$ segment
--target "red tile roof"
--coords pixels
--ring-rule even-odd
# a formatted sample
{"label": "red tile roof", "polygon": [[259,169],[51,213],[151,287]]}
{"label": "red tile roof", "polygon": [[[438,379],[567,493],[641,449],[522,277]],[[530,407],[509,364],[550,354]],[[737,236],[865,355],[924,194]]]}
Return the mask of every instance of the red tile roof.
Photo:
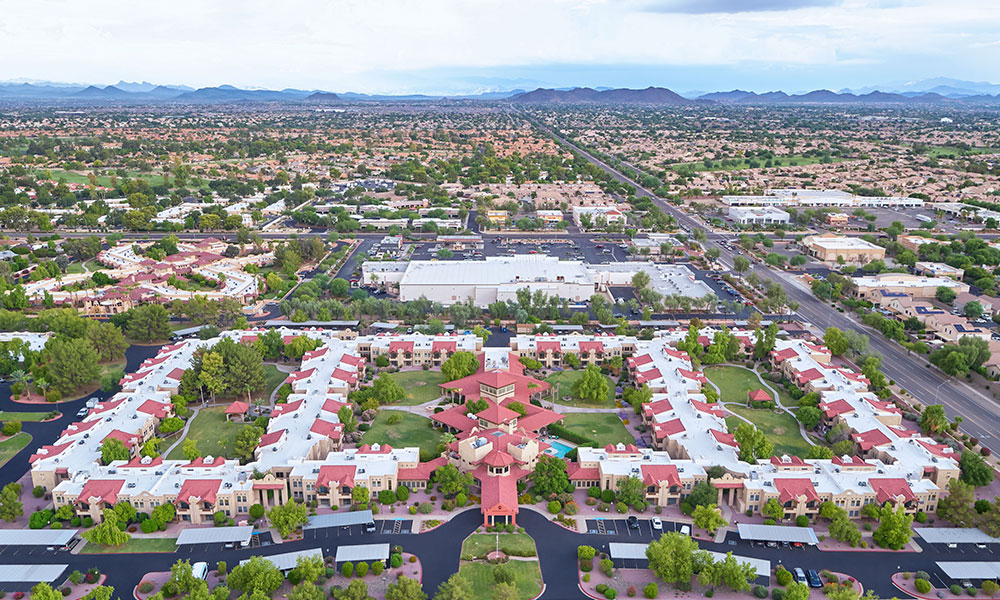
{"label": "red tile roof", "polygon": [[780,457],[773,455],[770,459],[771,464],[777,467],[788,467],[792,466],[799,467],[808,467],[809,465],[800,457],[792,455],[784,455]]}
{"label": "red tile roof", "polygon": [[796,378],[799,383],[804,383],[812,381],[823,378],[823,373],[816,368],[812,368],[804,372],[796,373]]}
{"label": "red tile roof", "polygon": [[604,348],[603,343],[599,341],[579,341],[579,349],[581,353],[586,351],[589,352],[603,352]]}
{"label": "red tile roof", "polygon": [[819,497],[810,479],[798,478],[776,478],[774,481],[775,488],[779,491],[779,499],[781,503],[804,498],[804,501],[818,501]]}
{"label": "red tile roof", "polygon": [[497,468],[508,466],[515,462],[514,458],[507,452],[500,450],[494,449],[485,456],[480,462],[483,464]]}
{"label": "red tile roof", "polygon": [[322,486],[331,487],[330,484],[335,483],[337,487],[354,487],[354,478],[356,471],[356,466],[352,465],[323,465],[320,468],[317,478],[317,487]]}
{"label": "red tile roof", "polygon": [[642,465],[641,469],[644,485],[649,486],[661,486],[665,484],[668,486],[680,486],[681,484],[677,468],[675,465]]}
{"label": "red tile roof", "polygon": [[669,436],[684,432],[685,428],[681,420],[678,418],[666,422],[654,424],[653,428],[657,439],[662,439]]}
{"label": "red tile roof", "polygon": [[862,451],[867,451],[873,448],[890,444],[893,441],[884,433],[878,429],[873,429],[865,432],[857,433],[852,434],[852,438]]}
{"label": "red tile roof", "polygon": [[77,501],[89,504],[100,502],[105,502],[111,505],[116,504],[118,500],[118,495],[125,482],[122,480],[111,480],[91,479],[86,482],[77,498]]}
{"label": "red tile roof", "polygon": [[567,472],[570,480],[573,481],[581,480],[592,481],[600,479],[600,472],[598,467],[583,468],[578,462],[572,462],[567,465]]}
{"label": "red tile roof", "polygon": [[333,423],[320,419],[316,419],[310,428],[310,432],[325,436],[331,439],[339,439],[343,430],[343,424],[339,423]]}
{"label": "red tile roof", "polygon": [[493,402],[488,402],[489,406],[485,409],[477,413],[476,416],[490,423],[498,424],[506,423],[519,417],[520,416],[517,412]]}
{"label": "red tile roof", "polygon": [[855,409],[848,401],[841,399],[830,403],[820,403],[819,408],[824,411],[824,413],[827,418],[831,418],[839,415],[853,412]]}
{"label": "red tile roof", "polygon": [[879,503],[883,503],[889,501],[896,501],[901,498],[903,502],[911,501],[916,498],[906,480],[902,478],[873,478],[869,480],[871,488],[876,492],[876,498]]}
{"label": "red tile roof", "polygon": [[363,444],[357,448],[356,454],[389,454],[394,448],[388,444],[381,444],[376,450],[373,445]]}
{"label": "red tile roof", "polygon": [[172,404],[163,403],[152,400],[147,400],[135,410],[142,413],[151,415],[161,419],[165,418],[170,412],[172,408]]}
{"label": "red tile roof", "polygon": [[120,441],[124,444],[126,448],[131,448],[141,440],[141,434],[135,433],[128,433],[115,428],[106,436],[102,439],[102,443],[106,440],[110,438],[118,439]]}
{"label": "red tile roof", "polygon": [[182,377],[184,373],[184,369],[179,368],[175,368],[167,374],[166,378],[176,381],[181,381]]}
{"label": "red tile roof", "polygon": [[240,401],[234,401],[225,409],[225,414],[230,415],[240,415],[245,414],[249,410],[250,406],[248,403]]}
{"label": "red tile roof", "polygon": [[543,341],[539,340],[536,343],[538,353],[547,352],[561,352],[561,345],[559,341]]}
{"label": "red tile roof", "polygon": [[136,456],[124,465],[121,465],[117,468],[149,468],[158,466],[163,463],[163,458],[159,456],[154,458],[143,456]]}
{"label": "red tile roof", "polygon": [[400,351],[405,352],[412,352],[414,347],[414,341],[407,341],[397,340],[395,341],[390,341],[389,346],[389,352],[396,352]]}
{"label": "red tile roof", "polygon": [[397,472],[397,480],[401,482],[404,481],[427,481],[435,470],[439,467],[448,463],[446,457],[439,457],[430,461],[419,463],[417,467],[411,468],[399,468]]}
{"label": "red tile roof", "polygon": [[771,396],[768,392],[763,389],[757,389],[749,392],[748,395],[750,401],[757,402],[766,402],[772,400]]}
{"label": "red tile roof", "polygon": [[216,468],[224,466],[226,461],[225,457],[198,457],[181,467],[188,468]]}
{"label": "red tile roof", "polygon": [[517,481],[512,475],[502,476],[490,476],[485,474],[480,477],[482,494],[481,501],[482,511],[488,514],[492,512],[512,512],[516,514],[518,509],[517,488]]}
{"label": "red tile roof", "polygon": [[847,456],[843,457],[835,456],[831,459],[832,463],[839,466],[865,466],[869,464],[860,457],[856,456]]}
{"label": "red tile roof", "polygon": [[737,448],[739,447],[735,440],[735,437],[733,433],[728,433],[719,431],[712,429],[710,432],[716,440],[718,442],[722,444]]}
{"label": "red tile roof", "polygon": [[74,444],[72,441],[63,444],[51,445],[45,445],[40,448],[33,454],[29,458],[29,463],[33,463],[41,459],[50,458],[58,455]]}
{"label": "red tile roof", "polygon": [[260,440],[259,447],[263,447],[268,446],[274,444],[278,442],[282,439],[283,434],[287,431],[283,429],[278,431],[266,433],[262,435]]}
{"label": "red tile roof", "polygon": [[457,341],[434,340],[432,343],[432,351],[435,352],[443,351],[446,352],[455,352],[457,349]]}
{"label": "red tile roof", "polygon": [[772,359],[776,362],[782,362],[788,360],[797,356],[798,354],[794,348],[787,348],[779,351],[773,350],[771,354]]}

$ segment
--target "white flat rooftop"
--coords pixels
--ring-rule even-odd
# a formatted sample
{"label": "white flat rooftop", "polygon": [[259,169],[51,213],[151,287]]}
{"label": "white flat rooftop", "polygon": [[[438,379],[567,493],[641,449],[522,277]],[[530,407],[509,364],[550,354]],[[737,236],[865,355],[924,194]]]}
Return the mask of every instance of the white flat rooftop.
{"label": "white flat rooftop", "polygon": [[371,544],[340,546],[337,548],[336,563],[363,561],[385,560],[389,558],[390,546],[387,542],[379,544]]}
{"label": "white flat rooftop", "polygon": [[916,527],[912,529],[923,539],[929,543],[976,543],[980,544],[991,543],[1000,543],[1000,539],[988,535],[984,532],[977,528],[946,528]]}
{"label": "white flat rooftop", "polygon": [[68,564],[0,564],[0,582],[8,583],[35,582],[52,582],[59,579],[68,566]]}
{"label": "white flat rooftop", "polygon": [[240,526],[238,527],[188,528],[183,530],[177,538],[177,545],[196,544],[227,543],[245,543],[249,541],[253,533],[253,526]]}
{"label": "white flat rooftop", "polygon": [[0,546],[61,546],[66,544],[77,534],[78,529],[47,530],[21,529],[0,529]]}

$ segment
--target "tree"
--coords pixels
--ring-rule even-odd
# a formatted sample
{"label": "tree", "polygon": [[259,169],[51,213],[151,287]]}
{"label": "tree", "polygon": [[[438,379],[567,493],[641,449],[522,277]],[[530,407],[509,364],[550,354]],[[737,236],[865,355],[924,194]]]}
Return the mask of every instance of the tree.
{"label": "tree", "polygon": [[442,363],[441,372],[447,381],[452,381],[466,377],[473,374],[479,369],[480,364],[478,359],[473,352],[463,351],[459,351],[454,353],[446,360]]}
{"label": "tree", "polygon": [[282,537],[286,537],[294,530],[308,522],[308,510],[305,504],[299,504],[292,500],[282,505],[278,505],[272,508],[268,513],[268,517],[272,525],[276,528]]}
{"label": "tree", "polygon": [[975,525],[977,514],[973,506],[974,499],[974,488],[958,479],[953,479],[947,483],[947,494],[940,498],[937,511],[938,517],[948,521],[957,527],[970,527]]}
{"label": "tree", "polygon": [[187,438],[182,442],[182,453],[185,460],[192,461],[202,456],[200,451],[197,446],[197,441],[193,439]]}
{"label": "tree", "polygon": [[649,274],[643,271],[637,271],[633,276],[631,282],[633,287],[637,290],[641,290],[647,287],[651,281]]}
{"label": "tree", "polygon": [[810,589],[805,583],[797,582],[792,582],[786,587],[784,600],[809,600],[810,596]]}
{"label": "tree", "polygon": [[824,343],[830,351],[833,356],[840,356],[846,353],[849,348],[848,340],[844,334],[840,329],[831,326],[826,329],[824,337]]}
{"label": "tree", "polygon": [[756,568],[749,563],[737,560],[731,552],[727,552],[724,558],[708,562],[699,574],[699,581],[702,585],[723,586],[729,587],[734,592],[749,590],[752,582],[757,578]]}
{"label": "tree", "polygon": [[153,508],[150,514],[150,518],[160,524],[164,524],[172,522],[176,513],[176,507],[171,503],[165,503]]}
{"label": "tree", "polygon": [[338,600],[369,600],[367,584],[362,579],[353,579],[343,591],[335,597]]}
{"label": "tree", "polygon": [[692,516],[694,526],[705,530],[714,535],[715,531],[719,528],[729,524],[723,517],[716,504],[711,504],[706,506],[704,505],[695,507]]}
{"label": "tree", "polygon": [[427,594],[423,592],[419,582],[404,575],[400,575],[397,582],[388,584],[385,595],[385,600],[427,600]]}
{"label": "tree", "polygon": [[494,586],[491,596],[491,600],[519,600],[522,596],[516,583],[508,582],[500,583]]}
{"label": "tree", "polygon": [[21,485],[15,482],[12,482],[5,485],[0,492],[0,518],[8,522],[13,522],[19,517],[23,515],[23,504],[20,499]]}
{"label": "tree", "polygon": [[169,338],[172,333],[169,321],[169,314],[164,306],[158,304],[143,304],[129,311],[129,316],[127,329],[129,337],[138,341],[155,341]]}
{"label": "tree", "polygon": [[472,587],[469,581],[458,573],[455,573],[439,586],[433,600],[475,600],[475,598]]}
{"label": "tree", "polygon": [[947,304],[951,304],[955,299],[957,295],[955,291],[951,287],[941,286],[937,288],[935,295],[936,299],[941,302]]}
{"label": "tree", "polygon": [[103,465],[107,465],[114,461],[121,460],[126,461],[130,459],[131,455],[128,449],[120,439],[109,437],[103,441],[100,447],[100,451]]}
{"label": "tree", "polygon": [[49,340],[44,349],[49,361],[46,366],[47,380],[53,388],[63,394],[68,394],[73,392],[96,379],[100,373],[97,352],[86,339],[78,338],[56,338]]}
{"label": "tree", "polygon": [[984,460],[980,455],[970,451],[963,451],[959,464],[961,471],[961,480],[975,487],[979,487],[987,485],[993,481],[994,477],[994,471]]}
{"label": "tree", "polygon": [[227,577],[226,583],[229,587],[242,592],[249,596],[256,591],[268,599],[280,587],[285,578],[279,569],[270,561],[260,556],[250,556],[246,563],[234,567]]}
{"label": "tree", "polygon": [[668,532],[661,536],[659,540],[651,541],[646,550],[646,555],[649,562],[649,568],[655,572],[665,583],[685,583],[689,581],[695,572],[696,555],[700,553],[697,542],[689,536],[683,535],[677,532]]}
{"label": "tree", "polygon": [[963,308],[964,315],[968,318],[974,320],[979,318],[983,315],[984,311],[982,304],[977,301],[970,301],[965,304]]}
{"label": "tree", "polygon": [[775,498],[771,498],[762,506],[761,513],[766,516],[773,519],[777,522],[782,520],[785,516],[785,510],[779,501]]}
{"label": "tree", "polygon": [[532,474],[532,480],[536,494],[545,497],[551,494],[557,494],[565,492],[572,487],[568,477],[565,460],[543,454],[539,458]]}
{"label": "tree", "polygon": [[389,373],[381,373],[375,380],[372,386],[372,395],[377,400],[380,405],[394,404],[403,400],[406,396],[406,392],[402,386]]}
{"label": "tree", "polygon": [[63,596],[61,592],[52,588],[47,582],[40,582],[31,588],[30,595],[30,600],[62,600]]}
{"label": "tree", "polygon": [[755,463],[757,460],[770,457],[773,452],[773,446],[764,433],[749,423],[743,422],[737,428],[734,434],[734,440],[738,444],[740,452],[740,460],[750,463]]}
{"label": "tree", "polygon": [[111,323],[95,321],[87,330],[87,339],[98,354],[98,361],[105,362],[122,358],[129,346],[121,330]]}
{"label": "tree", "polygon": [[352,407],[348,406],[343,406],[338,411],[338,421],[343,424],[345,433],[350,433],[354,432],[357,426],[357,422]]}
{"label": "tree", "polygon": [[685,500],[685,502],[689,503],[692,507],[712,505],[718,501],[718,489],[713,486],[710,482],[706,481],[694,485],[691,492]]}
{"label": "tree", "polygon": [[740,255],[734,256],[734,271],[741,275],[747,271],[748,271],[750,267],[750,263],[749,259]]}
{"label": "tree", "polygon": [[89,542],[106,546],[118,546],[123,544],[129,540],[131,536],[119,528],[118,522],[118,518],[114,510],[110,509],[103,509],[103,521],[93,528],[82,533],[81,536]]}
{"label": "tree", "polygon": [[586,367],[582,375],[573,385],[573,394],[582,400],[597,403],[605,402],[608,398],[610,393],[610,386],[607,378],[601,373],[600,368],[592,364]]}
{"label": "tree", "polygon": [[440,492],[447,496],[454,496],[460,493],[464,493],[468,495],[469,488],[473,482],[472,476],[468,473],[460,472],[455,465],[449,464],[438,467],[433,474],[434,481],[437,485]]}
{"label": "tree", "polygon": [[796,417],[808,431],[816,428],[822,418],[822,412],[819,408],[812,406],[802,406],[796,410]]}
{"label": "tree", "polygon": [[845,513],[837,516],[831,522],[828,529],[830,536],[835,539],[847,543],[854,548],[861,540],[861,533],[856,523],[850,520]]}
{"label": "tree", "polygon": [[617,494],[618,500],[628,505],[635,506],[643,501],[645,487],[642,480],[637,477],[629,476],[630,477],[619,478],[617,484],[618,491]]}
{"label": "tree", "polygon": [[225,368],[222,355],[216,352],[205,352],[201,358],[201,369],[198,375],[198,381],[204,388],[208,390],[214,402],[216,395],[225,390],[224,374]]}
{"label": "tree", "polygon": [[246,425],[236,434],[233,444],[233,452],[236,457],[248,462],[254,456],[254,451],[259,444],[262,436],[264,432],[261,428],[254,425]]}
{"label": "tree", "polygon": [[912,534],[911,526],[914,516],[905,513],[905,508],[902,504],[894,510],[890,505],[886,504],[878,512],[880,525],[873,535],[873,540],[878,546],[895,550],[901,550],[909,541]]}
{"label": "tree", "polygon": [[936,404],[925,407],[920,419],[920,426],[925,433],[932,435],[937,433],[948,427],[949,421],[942,405]]}

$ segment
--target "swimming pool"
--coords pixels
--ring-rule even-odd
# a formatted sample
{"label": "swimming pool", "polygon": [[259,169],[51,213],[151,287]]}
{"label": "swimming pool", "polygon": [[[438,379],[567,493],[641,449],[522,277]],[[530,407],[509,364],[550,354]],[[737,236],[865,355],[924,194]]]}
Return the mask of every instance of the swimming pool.
{"label": "swimming pool", "polygon": [[546,450],[546,453],[561,458],[565,457],[566,453],[570,451],[572,447],[557,441],[553,440],[549,440],[548,443],[552,446]]}

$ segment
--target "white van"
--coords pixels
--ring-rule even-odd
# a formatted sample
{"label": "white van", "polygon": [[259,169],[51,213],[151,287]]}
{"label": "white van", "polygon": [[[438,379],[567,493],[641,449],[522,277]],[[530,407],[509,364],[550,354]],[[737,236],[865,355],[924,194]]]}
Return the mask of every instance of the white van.
{"label": "white van", "polygon": [[680,534],[690,536],[691,530],[690,532],[690,527],[686,525],[685,525],[680,528]]}
{"label": "white van", "polygon": [[203,580],[207,579],[208,570],[208,566],[206,562],[197,562],[192,565],[192,573],[195,578]]}

